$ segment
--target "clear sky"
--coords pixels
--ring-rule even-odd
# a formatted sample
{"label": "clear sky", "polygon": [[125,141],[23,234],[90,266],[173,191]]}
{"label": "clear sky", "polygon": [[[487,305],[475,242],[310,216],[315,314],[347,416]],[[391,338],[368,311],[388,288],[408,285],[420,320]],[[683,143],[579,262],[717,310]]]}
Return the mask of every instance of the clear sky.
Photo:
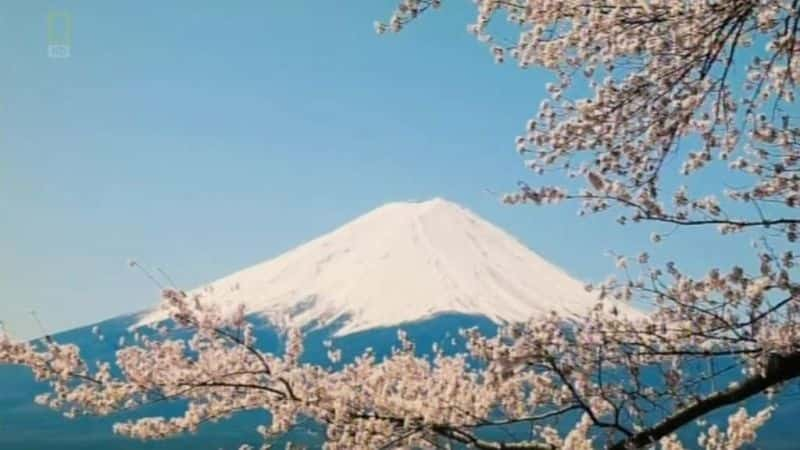
{"label": "clear sky", "polygon": [[[158,292],[142,275],[126,267],[127,259],[166,270],[181,286],[192,287],[269,258],[332,229],[385,202],[441,196],[460,203],[511,232],[538,253],[583,280],[600,280],[614,268],[605,251],[631,252],[650,248],[648,226],[619,228],[610,216],[576,220],[577,204],[553,208],[505,207],[490,192],[512,191],[518,180],[538,181],[524,168],[513,142],[543,97],[547,74],[493,64],[489,51],[465,31],[475,12],[471,2],[454,0],[399,35],[376,36],[371,22],[389,17],[393,0],[332,2],[219,1],[51,1],[25,0],[0,4],[0,317],[15,336],[29,337],[40,333],[28,312],[35,309],[50,333],[154,306]],[[706,233],[681,233],[655,250],[662,258],[685,257],[687,266],[747,250],[743,240],[725,240]],[[70,59],[47,58],[49,12],[68,12],[72,24]]]}

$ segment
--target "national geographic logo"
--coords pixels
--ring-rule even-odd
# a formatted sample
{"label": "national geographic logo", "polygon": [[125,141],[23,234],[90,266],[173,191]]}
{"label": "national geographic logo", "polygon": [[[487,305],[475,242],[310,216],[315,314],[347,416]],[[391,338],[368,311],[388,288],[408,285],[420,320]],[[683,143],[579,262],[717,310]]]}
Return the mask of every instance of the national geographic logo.
{"label": "national geographic logo", "polygon": [[47,20],[48,46],[48,57],[53,58],[69,58],[71,54],[71,38],[72,26],[71,15],[65,12],[52,11],[48,13]]}

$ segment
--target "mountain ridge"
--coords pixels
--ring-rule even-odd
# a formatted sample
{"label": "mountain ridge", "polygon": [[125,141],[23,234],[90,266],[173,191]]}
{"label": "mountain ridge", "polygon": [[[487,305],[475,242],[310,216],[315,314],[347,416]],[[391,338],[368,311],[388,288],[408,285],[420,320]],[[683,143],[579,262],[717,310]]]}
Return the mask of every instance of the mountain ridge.
{"label": "mountain ridge", "polygon": [[[193,291],[205,301],[216,303],[225,311],[243,303],[248,314],[260,314],[279,324],[306,327],[313,324],[320,326],[341,323],[337,335],[417,321],[450,312],[485,316],[497,323],[516,321],[554,311],[569,315],[584,313],[597,302],[582,286],[562,269],[548,262],[508,233],[464,207],[438,197],[425,201],[387,203],[321,236],[273,258],[236,272]],[[143,313],[137,325],[156,322],[167,317],[162,310]],[[626,305],[620,305],[622,311],[635,311]]]}

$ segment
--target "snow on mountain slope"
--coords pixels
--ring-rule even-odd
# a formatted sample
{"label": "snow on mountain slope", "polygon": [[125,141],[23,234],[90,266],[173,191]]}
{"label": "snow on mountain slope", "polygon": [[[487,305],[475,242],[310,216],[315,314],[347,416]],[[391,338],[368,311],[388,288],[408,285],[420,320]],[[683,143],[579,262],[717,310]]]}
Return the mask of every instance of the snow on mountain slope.
{"label": "snow on mountain slope", "polygon": [[[464,208],[448,201],[437,198],[423,202],[402,202],[386,204],[331,232],[270,260],[225,277],[200,290],[204,301],[218,302],[225,309],[244,303],[248,312],[256,313],[297,326],[343,323],[337,335],[343,335],[366,329],[415,321],[445,312],[456,312],[486,316],[496,322],[518,321],[555,310],[564,313],[582,313],[595,304],[594,297],[587,293],[580,283],[527,248],[510,235]],[[163,320],[164,312],[159,310],[144,314],[139,324]]]}

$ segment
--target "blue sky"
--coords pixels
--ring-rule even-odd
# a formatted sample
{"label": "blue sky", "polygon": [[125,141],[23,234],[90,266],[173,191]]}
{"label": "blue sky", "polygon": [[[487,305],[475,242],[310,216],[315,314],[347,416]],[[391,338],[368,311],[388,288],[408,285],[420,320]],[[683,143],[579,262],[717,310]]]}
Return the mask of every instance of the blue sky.
{"label": "blue sky", "polygon": [[[393,1],[331,2],[160,2],[157,7],[141,2],[6,2],[0,9],[0,275],[0,316],[15,336],[28,337],[40,333],[28,312],[35,309],[49,331],[65,329],[152,306],[157,300],[156,288],[125,264],[130,257],[148,266],[164,268],[181,285],[189,288],[276,255],[337,226],[385,202],[441,196],[460,203],[516,235],[531,248],[582,280],[600,280],[613,269],[607,250],[631,253],[644,248],[665,258],[684,257],[688,267],[748,251],[744,240],[726,240],[707,233],[680,233],[655,250],[650,247],[648,226],[618,227],[610,216],[576,220],[576,205],[544,208],[502,206],[490,192],[511,191],[518,180],[536,181],[514,150],[514,140],[543,97],[547,74],[494,64],[488,50],[465,32],[475,12],[470,2],[454,0],[399,35],[376,36],[372,20],[389,17]],[[71,59],[47,58],[47,18],[50,11],[66,11],[72,19]]]}

